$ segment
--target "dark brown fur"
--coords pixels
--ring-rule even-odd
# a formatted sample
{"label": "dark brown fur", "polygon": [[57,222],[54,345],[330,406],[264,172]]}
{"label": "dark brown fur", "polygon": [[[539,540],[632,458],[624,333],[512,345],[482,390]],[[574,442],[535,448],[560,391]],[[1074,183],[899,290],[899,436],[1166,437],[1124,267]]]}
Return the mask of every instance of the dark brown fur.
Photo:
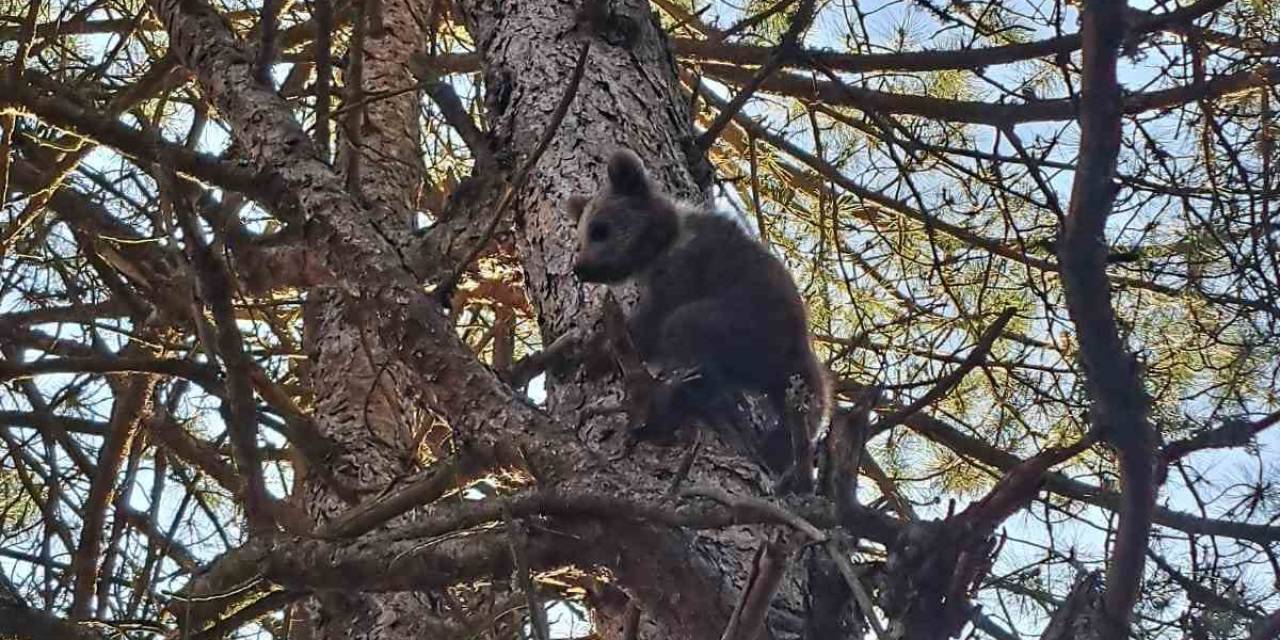
{"label": "dark brown fur", "polygon": [[[646,364],[663,372],[695,372],[697,377],[670,396],[675,407],[660,407],[650,413],[650,423],[687,411],[695,412],[714,397],[745,391],[762,392],[789,427],[792,443],[781,443],[789,451],[796,440],[803,440],[804,455],[797,455],[792,481],[802,490],[809,486],[812,441],[826,416],[830,401],[825,375],[810,346],[805,306],[786,267],[733,221],[715,213],[682,206],[660,193],[648,178],[639,158],[629,151],[619,151],[610,160],[607,184],[592,198],[573,197],[568,208],[579,220],[579,250],[573,272],[585,282],[618,283],[634,278],[639,284],[641,298],[627,320],[631,335]],[[788,401],[788,385],[793,385],[792,400]]]}

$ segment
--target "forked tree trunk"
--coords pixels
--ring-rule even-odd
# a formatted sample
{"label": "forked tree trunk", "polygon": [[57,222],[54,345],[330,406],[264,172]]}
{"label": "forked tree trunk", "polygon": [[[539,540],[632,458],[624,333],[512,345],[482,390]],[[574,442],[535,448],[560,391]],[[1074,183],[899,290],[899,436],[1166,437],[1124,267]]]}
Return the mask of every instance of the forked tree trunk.
{"label": "forked tree trunk", "polygon": [[[347,303],[318,292],[310,302],[306,326],[316,417],[328,435],[346,447],[335,469],[342,480],[367,480],[358,488],[380,490],[411,467],[407,443],[415,427],[415,390],[427,394],[471,451],[488,451],[510,466],[518,457],[537,479],[568,490],[588,489],[646,501],[661,499],[680,462],[679,448],[642,446],[627,459],[608,463],[567,440],[566,428],[582,423],[580,438],[601,451],[614,450],[623,416],[579,422],[587,400],[618,395],[614,377],[588,378],[581,368],[568,368],[551,375],[549,408],[560,420],[549,420],[512,397],[491,373],[478,367],[435,307],[414,286],[385,224],[373,224],[368,216],[390,215],[356,203],[312,152],[283,100],[260,87],[224,19],[199,0],[152,0],[183,64],[194,70],[254,162],[274,165],[310,219],[310,244],[325,269],[341,274]],[[530,292],[546,339],[554,338],[572,326],[599,329],[600,290],[589,291],[567,280],[572,254],[569,227],[560,209],[566,195],[594,188],[603,174],[604,158],[620,144],[639,150],[673,193],[690,195],[694,182],[681,151],[689,138],[671,57],[645,3],[627,0],[596,16],[585,36],[593,40],[593,61],[564,131],[521,196],[518,223]],[[644,637],[714,639],[721,636],[764,532],[754,527],[733,527],[709,534],[619,520],[565,519],[550,531],[567,542],[544,548],[543,567],[575,562],[589,568],[608,567],[613,581],[638,600],[651,625]],[[490,126],[501,154],[526,156],[552,110],[553,86],[562,85],[576,51],[574,7],[567,4],[506,3],[465,6],[486,64]],[[439,635],[426,631],[442,621],[420,598],[405,596],[325,602],[315,628],[323,636],[396,638]],[[730,493],[761,494],[768,480],[760,467],[710,434],[687,482]],[[774,637],[797,637],[803,626],[798,570],[788,573],[769,615]],[[226,571],[205,578],[200,609],[217,608],[203,596],[220,591],[220,576],[240,580],[240,571],[260,571],[260,542],[220,562]],[[311,511],[321,519],[342,508],[321,486],[307,486]],[[304,566],[276,566],[283,584],[300,571],[327,568],[309,558],[296,556]],[[604,635],[617,635],[621,606],[602,609]],[[306,586],[344,589],[343,575],[331,575]],[[437,585],[460,578],[432,574],[416,584]],[[389,364],[396,360],[410,365],[403,379]]]}
{"label": "forked tree trunk", "polygon": [[[527,159],[546,127],[582,45],[591,41],[588,68],[567,117],[521,193],[516,206],[517,240],[529,292],[546,345],[569,330],[600,331],[604,289],[579,285],[572,277],[573,232],[562,206],[569,194],[593,191],[603,176],[606,157],[619,146],[631,147],[645,159],[653,176],[675,195],[701,200],[705,192],[690,169],[703,161],[685,156],[692,139],[691,123],[666,40],[645,0],[619,0],[589,19],[580,19],[577,2],[497,2],[457,2],[483,57],[488,129],[499,164],[511,168]],[[414,469],[410,444],[428,422],[394,364],[371,319],[363,316],[358,304],[316,290],[308,306],[306,333],[317,422],[345,451],[334,468],[340,479],[363,488],[385,486]],[[618,584],[643,610],[642,638],[716,638],[734,606],[763,531],[748,527],[679,536],[629,527],[610,535],[626,556],[613,563]],[[413,93],[366,110],[359,149],[360,195],[386,217],[379,222],[392,234],[403,233],[423,171],[416,154],[417,102]],[[419,638],[442,628],[432,600],[415,594],[376,594],[320,600],[309,630],[318,638]],[[619,381],[614,374],[599,375],[571,366],[552,370],[548,382],[547,410],[567,424],[582,424],[581,438],[606,456],[620,453],[623,416],[581,420],[591,402],[621,399]],[[423,42],[413,14],[424,9],[406,0],[383,0],[380,27],[369,28],[365,35],[364,84],[366,92],[404,88],[407,57]],[[769,483],[762,469],[713,435],[704,434],[702,451],[686,483],[712,486],[733,493],[761,493]],[[804,570],[789,571],[771,609],[769,623],[775,638],[801,637],[804,625],[802,590]],[[633,469],[650,476],[634,484],[653,487],[652,477],[672,478],[684,448],[641,446],[632,453]],[[603,637],[622,637],[627,598],[597,597],[597,624]],[[344,510],[344,503],[313,478],[306,484],[307,508],[320,521]]]}

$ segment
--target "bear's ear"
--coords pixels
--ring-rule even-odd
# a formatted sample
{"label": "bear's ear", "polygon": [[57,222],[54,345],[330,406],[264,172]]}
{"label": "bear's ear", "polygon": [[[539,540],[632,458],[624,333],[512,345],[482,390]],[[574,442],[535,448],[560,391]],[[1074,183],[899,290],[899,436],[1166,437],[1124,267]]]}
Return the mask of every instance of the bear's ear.
{"label": "bear's ear", "polygon": [[580,220],[590,199],[589,197],[581,195],[573,195],[568,198],[566,206],[569,213],[575,221]]}
{"label": "bear's ear", "polygon": [[650,186],[643,163],[639,157],[632,151],[624,149],[615,152],[609,161],[608,174],[610,185],[614,192],[622,195],[637,196],[650,195]]}

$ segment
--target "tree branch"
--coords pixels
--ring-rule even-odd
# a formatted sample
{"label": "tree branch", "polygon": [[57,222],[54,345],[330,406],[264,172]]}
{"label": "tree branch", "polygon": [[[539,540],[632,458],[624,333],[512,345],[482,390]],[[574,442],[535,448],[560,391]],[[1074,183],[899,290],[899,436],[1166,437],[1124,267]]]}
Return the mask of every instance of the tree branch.
{"label": "tree branch", "polygon": [[73,618],[84,619],[90,616],[97,575],[107,508],[111,505],[124,457],[142,421],[150,410],[152,390],[156,382],[155,376],[139,375],[130,377],[116,388],[108,435],[99,452],[97,467],[84,506],[80,538],[72,562],[74,582],[70,614]]}
{"label": "tree branch", "polygon": [[[154,132],[140,131],[55,94],[39,93],[24,82],[0,82],[0,110],[13,109],[28,112],[49,124],[115,149],[148,165],[159,164],[202,182],[221,188],[245,194],[286,218],[293,209],[287,191],[270,173],[249,171],[244,168],[205,154],[192,152],[179,145],[164,140]],[[28,71],[23,76],[25,81],[46,88],[58,85],[45,80],[34,72]]]}
{"label": "tree branch", "polygon": [[[853,73],[870,73],[891,71],[916,72],[981,69],[986,67],[1020,62],[1042,57],[1067,55],[1080,49],[1083,37],[1077,33],[1032,42],[966,49],[912,51],[893,53],[859,54],[806,49],[787,60],[785,66],[806,67],[825,67],[835,71]],[[727,32],[709,30],[708,39],[673,38],[673,47],[679,57],[699,62],[719,62],[742,66],[765,65],[773,54],[773,48],[724,41]],[[1197,19],[1226,5],[1229,0],[1200,0],[1194,3],[1160,14],[1137,10],[1129,10],[1133,33],[1138,34],[1164,30],[1184,30]]]}
{"label": "tree branch", "polygon": [[1158,436],[1148,419],[1149,400],[1140,377],[1140,366],[1123,342],[1113,309],[1107,272],[1106,224],[1113,207],[1117,190],[1114,178],[1121,141],[1122,98],[1117,76],[1118,55],[1125,33],[1125,1],[1086,0],[1083,6],[1083,63],[1080,108],[1080,152],[1067,215],[1063,225],[1059,253],[1066,304],[1077,331],[1080,356],[1092,402],[1091,413],[1102,438],[1118,452],[1121,477],[1120,523],[1106,573],[1104,638],[1123,640],[1128,637],[1132,609],[1139,596],[1157,488],[1156,479]]}
{"label": "tree branch", "polygon": [[803,34],[809,27],[814,19],[816,0],[800,0],[800,3],[778,45],[770,54],[764,63],[722,109],[695,142],[697,148],[705,152],[719,137],[724,128],[729,124],[760,86],[789,59],[797,54],[797,47]]}
{"label": "tree branch", "polygon": [[970,371],[984,362],[995,342],[1016,312],[1016,308],[1008,307],[983,332],[978,342],[970,351],[961,365],[940,380],[924,394],[909,405],[879,420],[874,428],[877,432],[890,429],[906,420],[910,416],[947,395]]}
{"label": "tree branch", "polygon": [[[843,106],[884,114],[916,115],[942,121],[984,124],[1000,128],[1022,123],[1073,120],[1077,115],[1076,101],[1069,98],[1042,100],[1016,104],[937,98],[921,95],[893,93],[853,86],[843,81],[817,80],[795,73],[773,73],[761,83],[761,89],[766,92],[821,103],[830,107]],[[1121,113],[1130,115],[1174,107],[1200,100],[1213,99],[1250,88],[1269,87],[1280,83],[1280,66],[1262,65],[1257,68],[1165,89],[1124,96]],[[751,69],[732,64],[702,63],[700,67],[706,76],[740,86],[747,86],[755,76]]]}
{"label": "tree branch", "polygon": [[[243,502],[251,534],[262,535],[270,532],[274,526],[257,443],[258,427],[252,377],[252,363],[247,356],[232,302],[232,282],[225,263],[205,242],[192,210],[193,189],[176,179],[168,180],[177,219],[182,230],[186,252],[198,280],[196,307],[202,301],[211,311],[215,328],[214,344],[204,344],[212,362],[220,358],[226,372],[227,395],[223,405],[235,463],[244,484]],[[275,16],[263,16],[270,26]],[[200,322],[204,318],[194,318],[193,322]]]}
{"label": "tree branch", "polygon": [[[918,413],[906,420],[905,424],[918,434],[959,454],[1004,471],[1011,469],[1025,461],[1003,449],[992,446],[926,413]],[[1267,544],[1280,541],[1280,526],[1275,526],[1201,517],[1157,506],[1153,516],[1155,523],[1190,534],[1218,536]],[[1056,494],[1089,504],[1115,511],[1122,509],[1123,497],[1120,493],[1081,482],[1056,472],[1050,472],[1045,477],[1045,487]]]}
{"label": "tree branch", "polygon": [[1166,465],[1181,459],[1195,452],[1207,449],[1237,447],[1247,445],[1259,434],[1280,422],[1280,411],[1276,411],[1252,423],[1236,418],[1225,419],[1221,425],[1187,438],[1168,443],[1162,450],[1162,458]]}
{"label": "tree branch", "polygon": [[753,560],[751,573],[739,597],[739,601],[721,636],[721,640],[754,640],[761,637],[765,629],[765,624],[770,605],[786,571],[791,553],[777,542],[765,539],[761,541]]}

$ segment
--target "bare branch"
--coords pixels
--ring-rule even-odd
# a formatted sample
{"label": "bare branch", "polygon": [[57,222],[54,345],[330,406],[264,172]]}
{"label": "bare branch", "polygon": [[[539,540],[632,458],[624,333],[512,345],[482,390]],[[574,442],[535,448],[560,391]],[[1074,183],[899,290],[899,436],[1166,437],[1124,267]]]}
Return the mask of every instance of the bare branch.
{"label": "bare branch", "polygon": [[512,558],[514,581],[524,593],[531,625],[535,640],[550,640],[551,637],[545,610],[534,585],[525,553],[525,546],[528,540],[527,528],[511,517],[510,513],[504,513],[503,518],[507,531],[508,548]]}
{"label": "bare branch", "polygon": [[[250,196],[284,215],[291,209],[282,186],[268,174],[248,171],[239,166],[199,153],[193,153],[178,145],[165,141],[153,132],[142,132],[55,95],[42,95],[22,83],[7,82],[0,93],[0,110],[17,109],[28,112],[52,125],[111,147],[147,163],[169,167],[194,179]],[[40,81],[42,86],[49,86],[31,71],[23,75],[27,82]]]}
{"label": "bare branch", "polygon": [[[920,95],[893,93],[853,86],[843,81],[817,80],[791,73],[778,72],[763,80],[760,88],[765,92],[836,106],[854,107],[864,111],[886,114],[916,115],[944,121],[980,124],[1001,127],[1022,123],[1072,120],[1077,114],[1076,100],[1068,98],[1041,100],[1019,104],[944,99]],[[1137,114],[1174,107],[1199,100],[1220,98],[1246,89],[1268,87],[1280,84],[1280,66],[1263,65],[1256,69],[1214,77],[1207,80],[1149,92],[1128,94],[1123,98],[1121,109],[1122,114]],[[755,77],[750,69],[731,64],[703,63],[700,67],[707,76],[741,86],[748,86]]]}
{"label": "bare branch", "polygon": [[[227,396],[224,405],[236,465],[245,484],[244,503],[251,532],[258,535],[266,534],[275,527],[268,506],[269,502],[258,449],[256,408],[254,400],[251,362],[246,354],[232,303],[232,282],[225,263],[206,245],[192,209],[192,189],[172,179],[169,186],[171,197],[175,198],[175,213],[181,227],[188,257],[199,280],[197,303],[202,300],[211,310],[216,332],[215,343],[204,345],[211,357],[221,359],[226,371]],[[263,19],[274,22],[274,16]]]}
{"label": "bare branch", "polygon": [[1174,441],[1165,445],[1162,451],[1163,460],[1166,465],[1181,459],[1195,452],[1207,449],[1237,447],[1247,445],[1259,434],[1280,422],[1280,412],[1274,412],[1256,421],[1248,422],[1238,419],[1228,419],[1221,425],[1197,434],[1189,438]]}
{"label": "bare branch", "polygon": [[796,48],[804,33],[808,28],[814,19],[816,0],[800,0],[800,3],[778,45],[765,62],[743,86],[741,90],[733,97],[696,141],[696,146],[705,152],[719,137],[721,133],[763,83],[789,59],[797,54]]}
{"label": "bare branch", "polygon": [[110,422],[108,436],[99,454],[96,471],[85,504],[84,523],[81,529],[81,535],[72,564],[75,577],[73,596],[70,612],[72,617],[82,619],[90,616],[98,569],[106,511],[112,502],[124,457],[142,421],[150,410],[151,394],[156,382],[155,376],[140,375],[127,378],[118,388]]}
{"label": "bare branch", "polygon": [[1139,596],[1157,488],[1155,484],[1158,436],[1148,419],[1149,401],[1140,376],[1140,367],[1121,340],[1119,327],[1113,310],[1106,265],[1108,251],[1105,240],[1106,226],[1116,195],[1114,177],[1121,136],[1122,99],[1117,78],[1118,53],[1124,36],[1124,2],[1089,0],[1083,6],[1084,55],[1080,109],[1081,138],[1079,159],[1059,252],[1066,303],[1079,336],[1081,360],[1093,403],[1091,411],[1102,438],[1115,448],[1120,460],[1123,499],[1119,529],[1107,570],[1105,602],[1106,624],[1102,637],[1117,640],[1128,638],[1131,612]]}
{"label": "bare branch", "polygon": [[912,415],[942,398],[961,382],[970,371],[984,362],[995,341],[1016,312],[1015,308],[1010,307],[1005,309],[983,332],[978,341],[962,364],[942,379],[927,392],[904,408],[880,419],[875,426],[876,431],[888,430],[903,422]]}

